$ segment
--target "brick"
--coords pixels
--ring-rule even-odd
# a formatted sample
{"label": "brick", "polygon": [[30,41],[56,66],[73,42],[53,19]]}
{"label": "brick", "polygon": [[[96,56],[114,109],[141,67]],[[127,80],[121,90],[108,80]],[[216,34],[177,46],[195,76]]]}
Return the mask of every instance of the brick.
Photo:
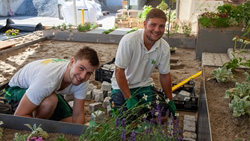
{"label": "brick", "polygon": [[111,87],[112,87],[111,83],[104,81],[103,80],[101,90],[104,91],[111,91]]}
{"label": "brick", "polygon": [[108,107],[106,106],[110,105],[110,101],[108,101],[112,98],[111,97],[107,97],[105,98],[103,103],[104,107]]}
{"label": "brick", "polygon": [[91,120],[100,121],[105,121],[105,112],[101,111],[102,110],[98,110],[93,113],[91,113]]}
{"label": "brick", "polygon": [[97,102],[95,103],[93,103],[89,104],[90,111],[93,112],[97,110],[99,110],[103,109],[102,104],[103,103]]}
{"label": "brick", "polygon": [[183,135],[184,138],[189,138],[196,139],[197,138],[197,134],[192,132],[184,132]]}

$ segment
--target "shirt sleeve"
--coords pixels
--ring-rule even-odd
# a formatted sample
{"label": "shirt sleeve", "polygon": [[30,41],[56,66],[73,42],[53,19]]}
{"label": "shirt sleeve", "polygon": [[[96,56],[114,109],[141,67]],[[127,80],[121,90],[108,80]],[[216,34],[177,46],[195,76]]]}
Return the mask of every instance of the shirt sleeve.
{"label": "shirt sleeve", "polygon": [[128,64],[129,65],[132,55],[132,49],[131,45],[126,36],[124,36],[120,42],[118,48],[116,55],[115,65],[119,67],[124,69],[127,68]]}

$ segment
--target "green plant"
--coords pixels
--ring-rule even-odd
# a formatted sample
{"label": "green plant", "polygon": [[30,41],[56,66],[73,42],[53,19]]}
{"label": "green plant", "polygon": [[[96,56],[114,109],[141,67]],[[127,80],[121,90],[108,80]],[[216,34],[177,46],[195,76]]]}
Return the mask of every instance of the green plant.
{"label": "green plant", "polygon": [[[152,103],[148,103],[131,108],[129,110],[125,111],[121,114],[117,113],[119,111],[113,112],[112,117],[108,117],[104,122],[96,122],[92,121],[91,125],[85,131],[85,133],[80,136],[80,141],[91,140],[98,140],[102,141],[111,140],[142,140],[140,141],[149,140],[176,140],[181,139],[178,120],[175,122],[173,117],[172,120],[162,123],[162,119],[161,112],[164,108],[160,107],[160,102],[157,100],[155,101],[156,107],[152,106]],[[138,114],[142,109],[147,107],[152,109],[142,115]],[[148,98],[145,94],[142,98],[146,100]],[[168,110],[167,116],[169,112]],[[147,118],[152,117],[149,119]]]}
{"label": "green plant", "polygon": [[20,133],[15,133],[13,141],[27,141],[28,134],[21,135],[23,134]]}
{"label": "green plant", "polygon": [[[27,134],[27,138],[25,139],[30,139],[35,138],[39,139],[37,138],[46,139],[49,137],[47,132],[46,131],[42,131],[44,130],[40,127],[42,125],[36,126],[36,124],[33,125],[33,127],[29,124],[23,124],[25,125],[33,131],[28,135]],[[23,137],[21,138],[26,137],[26,135],[15,134],[17,135],[17,137]],[[14,137],[16,138],[16,136]]]}
{"label": "green plant", "polygon": [[19,29],[8,29],[5,33],[6,36],[17,36],[19,33]]}
{"label": "green plant", "polygon": [[232,73],[231,69],[232,68],[228,69],[225,67],[220,67],[216,69],[215,68],[212,72],[213,77],[214,76],[218,82],[223,82],[234,81],[233,73]]}
{"label": "green plant", "polygon": [[168,6],[168,5],[165,0],[161,0],[163,1],[158,5],[157,5],[156,9],[157,8],[161,10],[166,14],[167,14]]}
{"label": "green plant", "polygon": [[145,21],[146,17],[146,16],[153,7],[150,5],[144,5],[143,10],[139,17],[140,19],[140,21]]}
{"label": "green plant", "polygon": [[235,26],[235,25],[239,26],[248,27],[250,23],[250,4],[248,3],[243,3],[245,4],[237,5],[237,6],[230,4],[225,4],[217,7],[217,11],[219,12],[209,12],[207,11],[199,15],[198,20],[200,24],[204,27],[224,27]]}
{"label": "green plant", "polygon": [[235,117],[239,117],[246,114],[250,116],[250,75],[246,72],[245,71],[246,78],[246,82],[242,82],[241,84],[237,82],[236,81],[235,88],[230,89],[225,92],[226,96],[224,97],[229,99],[232,101],[229,103],[229,107],[233,110],[233,116]]}
{"label": "green plant", "polygon": [[90,30],[92,25],[91,23],[84,23],[84,25],[79,24],[77,27],[77,30],[80,32],[85,32]]}
{"label": "green plant", "polygon": [[192,29],[191,24],[187,22],[183,22],[182,24],[182,28],[184,35],[189,36],[190,36]]}
{"label": "green plant", "polygon": [[112,26],[112,28],[102,32],[102,33],[107,34],[108,34],[116,29],[115,25],[113,28]]}
{"label": "green plant", "polygon": [[63,133],[61,136],[57,137],[58,138],[54,141],[68,141],[68,140],[64,135]]}
{"label": "green plant", "polygon": [[133,29],[129,31],[126,33],[130,33],[138,30],[138,27],[133,27],[135,28],[131,28]]}
{"label": "green plant", "polygon": [[67,25],[64,23],[61,25],[62,29],[61,28],[62,31],[67,29]]}

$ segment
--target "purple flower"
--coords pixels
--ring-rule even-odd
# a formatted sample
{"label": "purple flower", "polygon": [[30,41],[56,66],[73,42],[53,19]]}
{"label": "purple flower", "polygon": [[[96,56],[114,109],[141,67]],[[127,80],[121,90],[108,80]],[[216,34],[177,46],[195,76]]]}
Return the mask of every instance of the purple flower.
{"label": "purple flower", "polygon": [[152,117],[154,117],[154,114],[155,110],[156,109],[152,108],[151,113]]}
{"label": "purple flower", "polygon": [[136,141],[136,131],[134,129],[131,134],[131,141]]}
{"label": "purple flower", "polygon": [[122,129],[122,140],[125,141],[126,141],[126,130],[124,129]]}
{"label": "purple flower", "polygon": [[124,117],[122,120],[122,127],[125,127],[126,125],[126,119]]}
{"label": "purple flower", "polygon": [[118,118],[116,118],[116,127],[118,127],[120,123],[120,119]]}

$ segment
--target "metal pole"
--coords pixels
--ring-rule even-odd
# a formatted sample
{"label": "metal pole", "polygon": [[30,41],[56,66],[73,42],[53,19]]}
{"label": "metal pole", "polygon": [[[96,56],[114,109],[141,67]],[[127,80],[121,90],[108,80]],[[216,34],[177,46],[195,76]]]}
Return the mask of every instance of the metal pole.
{"label": "metal pole", "polygon": [[176,0],[176,15],[178,21],[179,18],[179,0]]}
{"label": "metal pole", "polygon": [[73,0],[74,14],[75,25],[77,25],[77,18],[76,5],[76,0]]}

